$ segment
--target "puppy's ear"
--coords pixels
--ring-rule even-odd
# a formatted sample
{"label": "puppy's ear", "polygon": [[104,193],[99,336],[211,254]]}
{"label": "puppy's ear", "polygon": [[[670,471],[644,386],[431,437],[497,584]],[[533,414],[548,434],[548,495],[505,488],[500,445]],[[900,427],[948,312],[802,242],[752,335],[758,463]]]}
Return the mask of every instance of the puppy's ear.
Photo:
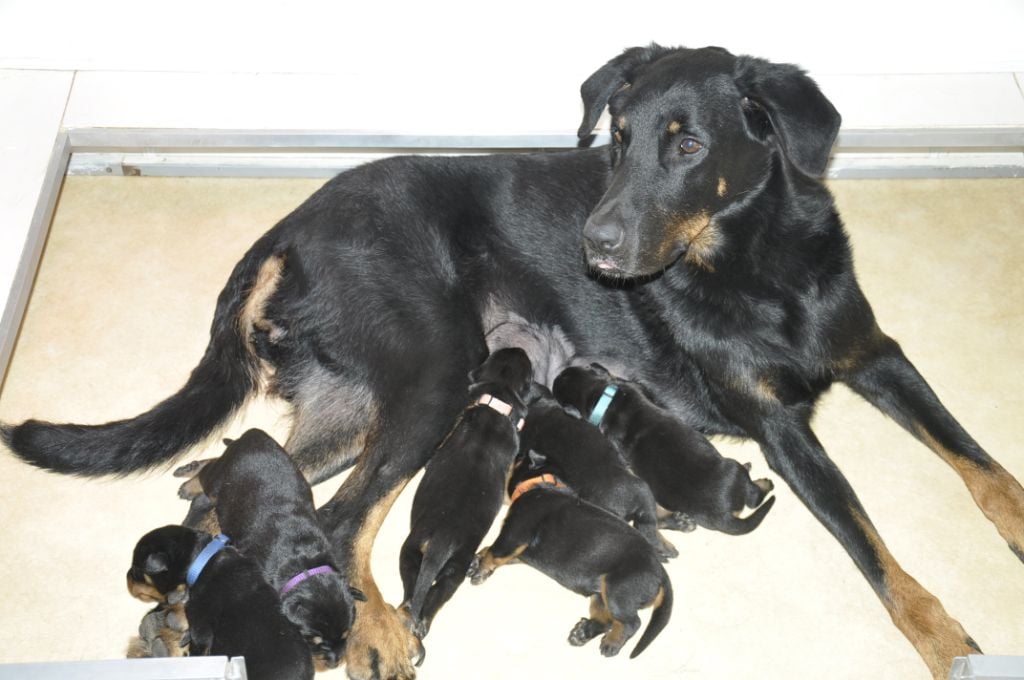
{"label": "puppy's ear", "polygon": [[367,601],[366,595],[359,589],[353,586],[349,586],[350,593],[355,600],[363,602]]}
{"label": "puppy's ear", "polygon": [[158,552],[147,555],[144,566],[144,573],[151,575],[157,574],[165,572],[169,569],[169,557],[164,553]]}
{"label": "puppy's ear", "polygon": [[593,371],[606,378],[612,377],[610,371],[601,364],[596,362],[592,362],[589,367]]}
{"label": "puppy's ear", "polygon": [[546,387],[539,383],[531,381],[527,389],[523,399],[524,403],[528,406],[531,405],[539,399],[550,395],[549,391]]}
{"label": "puppy's ear", "polygon": [[529,469],[536,469],[542,467],[547,461],[547,457],[533,449],[530,449],[527,453],[527,458]]}
{"label": "puppy's ear", "polygon": [[750,134],[761,141],[769,141],[773,135],[778,140],[780,151],[798,168],[809,175],[821,177],[824,173],[841,123],[841,115],[807,74],[794,65],[772,63],[762,59],[744,56],[737,58],[734,75],[735,82],[745,99],[741,102]]}
{"label": "puppy's ear", "polygon": [[584,106],[583,119],[578,131],[578,138],[582,139],[590,135],[613,94],[622,88],[632,83],[638,71],[643,67],[672,50],[652,43],[649,47],[635,47],[627,49],[624,53],[612,59],[590,76],[581,86],[581,95]]}

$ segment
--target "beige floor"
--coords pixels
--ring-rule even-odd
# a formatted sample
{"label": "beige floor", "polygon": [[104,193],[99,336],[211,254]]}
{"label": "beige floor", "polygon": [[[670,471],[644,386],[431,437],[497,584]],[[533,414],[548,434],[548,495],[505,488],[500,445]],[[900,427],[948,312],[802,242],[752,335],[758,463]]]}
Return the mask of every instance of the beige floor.
{"label": "beige floor", "polygon": [[[682,555],[669,566],[677,598],[670,626],[642,657],[601,659],[595,644],[578,650],[565,643],[568,630],[587,609],[585,601],[522,566],[507,567],[482,587],[465,586],[434,624],[420,678],[624,678],[926,678],[925,669],[845,554],[785,488],[778,488],[779,501],[759,531],[740,539],[704,531],[673,537]],[[34,417],[90,423],[134,415],[177,389],[202,352],[216,296],[234,263],[252,240],[321,184],[306,180],[243,180],[72,178],[67,182],[10,373],[0,397],[0,421]],[[1024,340],[1024,180],[848,181],[833,184],[855,246],[859,275],[885,330],[894,335],[966,428],[1018,478],[1024,480]],[[147,606],[128,597],[123,580],[134,541],[147,530],[182,519],[185,507],[175,496],[177,481],[164,471],[118,480],[78,480],[37,471],[0,452],[0,476],[5,482],[0,511],[0,662],[118,658]],[[1024,654],[1024,568],[980,514],[956,475],[915,441],[839,386],[823,401],[815,426],[820,437],[853,484],[894,554],[991,654]],[[407,526],[410,492],[405,493],[383,528],[373,557],[379,583],[391,602],[401,595],[395,556]],[[257,424],[283,438],[288,422],[277,404],[259,403],[226,434]],[[756,447],[723,442],[725,452],[768,472]],[[322,500],[338,486],[335,480],[316,489]]]}

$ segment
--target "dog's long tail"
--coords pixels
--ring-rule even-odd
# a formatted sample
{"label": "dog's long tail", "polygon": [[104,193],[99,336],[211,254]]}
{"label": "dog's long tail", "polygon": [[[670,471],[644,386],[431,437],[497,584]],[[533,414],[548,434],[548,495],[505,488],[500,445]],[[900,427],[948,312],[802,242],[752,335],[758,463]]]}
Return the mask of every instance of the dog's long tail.
{"label": "dog's long tail", "polygon": [[229,418],[259,386],[259,361],[249,347],[249,317],[259,312],[280,276],[283,258],[275,255],[274,241],[268,234],[256,242],[234,269],[218,299],[207,350],[181,390],[144,413],[133,418],[97,425],[59,424],[30,420],[18,425],[0,425],[0,439],[19,457],[35,466],[63,473],[86,476],[121,475],[169,462],[178,454],[201,441]]}
{"label": "dog's long tail", "polygon": [[425,601],[432,586],[444,567],[456,552],[454,545],[438,537],[430,543],[423,557],[410,601],[409,612],[413,619],[418,622],[422,618]]}
{"label": "dog's long tail", "polygon": [[640,639],[630,654],[631,659],[641,654],[666,626],[670,618],[673,604],[673,593],[670,579],[662,567],[662,584],[658,595],[655,599],[650,620]]}
{"label": "dog's long tail", "polygon": [[776,497],[774,495],[770,497],[748,516],[743,518],[736,517],[731,515],[725,519],[715,528],[724,533],[731,535],[742,535],[750,532],[758,527],[774,504]]}

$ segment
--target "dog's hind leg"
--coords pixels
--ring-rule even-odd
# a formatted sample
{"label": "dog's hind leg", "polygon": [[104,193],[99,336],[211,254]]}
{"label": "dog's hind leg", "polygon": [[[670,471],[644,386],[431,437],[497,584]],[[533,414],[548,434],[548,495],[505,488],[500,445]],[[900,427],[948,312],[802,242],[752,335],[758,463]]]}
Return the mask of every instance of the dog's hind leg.
{"label": "dog's hind leg", "polygon": [[954,657],[980,652],[978,648],[959,623],[948,614],[937,599],[901,568],[878,534],[848,482],[823,449],[807,423],[808,414],[779,406],[768,413],[762,412],[759,419],[762,429],[758,437],[770,467],[788,483],[795,493],[847,551],[887,609],[894,623],[915,647],[936,679],[945,680]]}
{"label": "dog's hind leg", "polygon": [[375,583],[371,569],[371,551],[378,531],[393,503],[407,483],[426,462],[465,402],[469,362],[442,361],[434,357],[408,357],[389,368],[394,384],[381,386],[380,392],[390,395],[390,400],[377,409],[364,437],[365,447],[339,491],[318,513],[337,555],[346,569],[350,582],[365,594],[367,600],[356,604],[356,617],[347,643],[346,664],[348,675],[355,680],[415,678],[412,659],[422,657],[422,645],[401,620],[395,609],[385,602]]}
{"label": "dog's hind leg", "polygon": [[847,362],[841,377],[850,387],[906,429],[936,453],[960,475],[978,506],[994,525],[1014,553],[1024,562],[1024,489],[1016,479],[982,449],[945,408],[922,376],[904,355],[896,342],[884,336],[879,337],[876,350],[869,354],[861,354]]}

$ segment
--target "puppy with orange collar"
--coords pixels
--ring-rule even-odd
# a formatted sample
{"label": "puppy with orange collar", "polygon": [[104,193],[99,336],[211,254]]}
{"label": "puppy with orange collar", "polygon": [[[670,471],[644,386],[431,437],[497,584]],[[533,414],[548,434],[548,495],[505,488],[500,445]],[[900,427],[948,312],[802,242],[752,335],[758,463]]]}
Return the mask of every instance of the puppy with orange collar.
{"label": "puppy with orange collar", "polygon": [[436,613],[453,595],[464,579],[475,552],[498,514],[504,498],[504,486],[517,450],[526,407],[523,400],[531,384],[532,368],[526,353],[517,347],[496,350],[470,376],[469,403],[428,463],[413,500],[409,534],[400,551],[400,571],[404,589],[404,598],[400,610],[408,619],[411,630],[420,638],[425,636]]}
{"label": "puppy with orange collar", "polygon": [[524,456],[517,459],[509,483],[511,502],[499,535],[492,545],[482,550],[472,563],[468,575],[474,585],[482,583],[500,566],[518,560],[532,566],[570,590],[591,598],[590,616],[579,621],[569,634],[570,645],[579,646],[602,634],[600,649],[603,656],[615,656],[640,627],[639,609],[653,607],[650,621],[630,655],[635,658],[653,641],[670,620],[673,599],[671,583],[654,547],[633,528],[614,515],[579,498],[560,478],[560,470],[550,462]]}

